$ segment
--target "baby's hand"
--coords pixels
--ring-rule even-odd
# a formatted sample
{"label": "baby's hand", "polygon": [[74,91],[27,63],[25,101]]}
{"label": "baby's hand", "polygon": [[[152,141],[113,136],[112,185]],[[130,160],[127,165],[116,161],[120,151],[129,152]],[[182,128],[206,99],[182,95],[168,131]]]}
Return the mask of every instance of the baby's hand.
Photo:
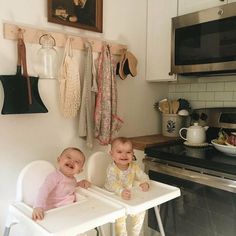
{"label": "baby's hand", "polygon": [[124,189],[121,194],[121,197],[126,200],[130,200],[131,196],[131,191],[127,189]]}
{"label": "baby's hand", "polygon": [[145,192],[149,190],[149,184],[146,182],[142,183],[138,186],[140,186],[142,190],[143,191]]}
{"label": "baby's hand", "polygon": [[32,218],[34,221],[38,220],[42,220],[44,217],[44,212],[43,208],[41,208],[37,207],[39,208],[34,208],[32,214]]}
{"label": "baby's hand", "polygon": [[78,182],[77,183],[77,187],[81,187],[86,189],[90,187],[91,185],[92,184],[88,181],[86,180],[82,180]]}

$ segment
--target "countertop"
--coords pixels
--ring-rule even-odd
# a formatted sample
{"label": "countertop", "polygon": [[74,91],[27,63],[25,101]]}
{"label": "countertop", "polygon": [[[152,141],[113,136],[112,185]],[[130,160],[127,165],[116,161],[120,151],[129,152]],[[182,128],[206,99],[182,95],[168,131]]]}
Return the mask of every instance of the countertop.
{"label": "countertop", "polygon": [[153,134],[155,135],[150,135],[134,137],[130,137],[131,142],[132,141],[134,149],[140,150],[144,150],[147,147],[158,145],[161,145],[172,142],[180,141],[180,137],[168,137],[164,136],[161,134]]}

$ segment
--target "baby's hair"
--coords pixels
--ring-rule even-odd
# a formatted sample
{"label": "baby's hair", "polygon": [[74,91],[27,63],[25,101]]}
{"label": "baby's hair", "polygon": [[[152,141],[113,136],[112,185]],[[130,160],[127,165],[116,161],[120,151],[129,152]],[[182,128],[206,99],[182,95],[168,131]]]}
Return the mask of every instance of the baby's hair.
{"label": "baby's hair", "polygon": [[113,139],[111,143],[111,149],[117,141],[118,142],[119,142],[123,144],[128,143],[130,143],[133,149],[133,145],[132,142],[129,138],[123,137],[118,137],[114,139]]}
{"label": "baby's hair", "polygon": [[66,151],[70,150],[74,150],[79,152],[83,157],[84,158],[84,162],[85,162],[85,158],[86,159],[84,154],[79,148],[73,147],[68,147],[64,149],[61,154],[62,156]]}

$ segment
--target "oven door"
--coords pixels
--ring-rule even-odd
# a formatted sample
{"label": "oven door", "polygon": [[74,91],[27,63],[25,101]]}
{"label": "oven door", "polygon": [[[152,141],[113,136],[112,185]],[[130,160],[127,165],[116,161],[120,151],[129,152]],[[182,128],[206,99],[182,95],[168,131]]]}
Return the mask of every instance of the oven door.
{"label": "oven door", "polygon": [[[166,174],[160,173],[149,169],[148,172],[150,179],[179,187],[181,190],[181,196],[164,204],[161,205],[160,212],[166,236],[236,236],[236,194],[234,193],[186,180]],[[148,213],[148,226],[159,231],[156,221],[154,210],[152,208]]]}

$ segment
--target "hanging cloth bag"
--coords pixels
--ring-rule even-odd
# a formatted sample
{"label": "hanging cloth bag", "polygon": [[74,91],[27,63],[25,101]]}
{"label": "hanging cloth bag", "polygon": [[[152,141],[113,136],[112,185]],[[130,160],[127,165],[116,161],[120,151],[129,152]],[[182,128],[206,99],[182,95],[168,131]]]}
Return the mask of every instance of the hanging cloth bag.
{"label": "hanging cloth bag", "polygon": [[26,52],[26,48],[24,42],[23,35],[20,29],[19,32],[17,45],[18,55],[17,66],[17,70],[16,74],[12,75],[0,75],[0,79],[2,83],[4,92],[4,100],[2,109],[1,113],[5,115],[8,114],[14,114],[37,113],[44,113],[48,112],[47,108],[42,101],[39,94],[38,87],[38,77],[29,76],[27,71]]}
{"label": "hanging cloth bag", "polygon": [[60,69],[58,78],[60,86],[60,106],[62,114],[67,118],[72,118],[76,116],[80,107],[81,100],[80,95],[80,84],[79,65],[78,61],[74,55],[73,56],[72,43],[73,38],[68,38],[65,47],[64,55]]}

